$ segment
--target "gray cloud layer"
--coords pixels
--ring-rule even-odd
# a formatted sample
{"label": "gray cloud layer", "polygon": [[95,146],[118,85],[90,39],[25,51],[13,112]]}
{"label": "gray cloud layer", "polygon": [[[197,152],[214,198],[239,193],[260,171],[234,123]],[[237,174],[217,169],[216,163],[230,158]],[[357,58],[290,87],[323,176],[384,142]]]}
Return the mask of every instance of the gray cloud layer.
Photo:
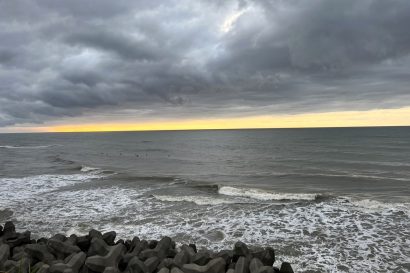
{"label": "gray cloud layer", "polygon": [[113,118],[200,117],[228,115],[243,115],[383,108],[395,108],[410,105],[410,31],[410,0],[357,0],[221,1],[152,1],[110,0],[96,1],[15,0],[0,2],[0,126],[28,123],[42,123],[66,117],[99,116]]}

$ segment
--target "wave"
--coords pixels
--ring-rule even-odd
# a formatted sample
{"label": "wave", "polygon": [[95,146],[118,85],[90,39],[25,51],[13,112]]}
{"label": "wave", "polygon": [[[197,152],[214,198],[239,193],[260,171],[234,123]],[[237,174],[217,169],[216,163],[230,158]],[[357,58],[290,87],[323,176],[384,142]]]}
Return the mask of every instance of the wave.
{"label": "wave", "polygon": [[82,172],[90,172],[101,171],[101,169],[100,168],[92,167],[87,166],[83,165],[80,170]]}
{"label": "wave", "polygon": [[375,200],[366,199],[358,200],[354,200],[350,198],[346,198],[348,202],[349,202],[356,207],[362,208],[374,211],[386,211],[384,210],[393,211],[402,211],[408,214],[410,213],[410,203],[394,203],[382,202]]}
{"label": "wave", "polygon": [[221,186],[218,190],[218,194],[236,197],[243,197],[260,200],[264,201],[275,200],[301,200],[312,201],[316,200],[322,196],[314,193],[279,193],[265,190],[261,189],[249,188],[243,188],[227,186]]}
{"label": "wave", "polygon": [[230,200],[221,198],[210,197],[204,196],[180,196],[160,195],[153,195],[154,198],[161,201],[170,202],[190,202],[194,203],[198,205],[215,205],[226,204],[230,204],[239,203],[234,200]]}
{"label": "wave", "polygon": [[0,148],[5,149],[40,149],[52,147],[57,145],[45,145],[29,146],[19,146],[7,145],[3,145],[1,146],[0,147]]}

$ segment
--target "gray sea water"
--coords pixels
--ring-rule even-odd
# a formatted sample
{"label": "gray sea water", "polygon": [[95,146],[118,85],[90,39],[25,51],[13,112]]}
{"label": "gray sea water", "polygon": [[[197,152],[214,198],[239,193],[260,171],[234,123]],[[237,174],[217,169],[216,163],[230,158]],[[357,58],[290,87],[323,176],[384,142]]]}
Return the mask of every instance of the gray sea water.
{"label": "gray sea water", "polygon": [[46,236],[56,233],[86,233],[92,227],[103,231],[116,230],[121,238],[131,238],[136,235],[148,239],[155,239],[167,234],[179,242],[195,242],[198,246],[215,249],[230,248],[235,241],[240,240],[251,245],[273,246],[277,250],[278,262],[290,261],[298,272],[410,272],[410,127],[383,128],[231,130],[145,132],[30,134],[0,134],[0,221],[13,220],[21,230],[30,229],[35,237]]}

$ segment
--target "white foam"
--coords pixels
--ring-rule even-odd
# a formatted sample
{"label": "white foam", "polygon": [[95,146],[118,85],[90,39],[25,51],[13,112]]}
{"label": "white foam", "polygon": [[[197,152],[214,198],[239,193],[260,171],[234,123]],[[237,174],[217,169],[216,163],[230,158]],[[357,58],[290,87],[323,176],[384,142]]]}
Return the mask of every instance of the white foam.
{"label": "white foam", "polygon": [[100,168],[85,166],[83,165],[81,169],[81,172],[93,172],[102,170]]}
{"label": "white foam", "polygon": [[4,145],[0,146],[0,148],[9,149],[39,149],[51,147],[56,146],[54,145],[45,145],[29,146],[19,146],[7,145]]}
{"label": "white foam", "polygon": [[233,200],[229,200],[221,198],[217,198],[204,196],[184,196],[156,195],[152,195],[158,200],[168,202],[190,202],[194,203],[198,205],[213,205],[228,204],[237,203]]}
{"label": "white foam", "polygon": [[375,200],[366,199],[358,200],[354,200],[350,198],[349,197],[349,202],[350,202],[355,206],[366,209],[372,211],[401,211],[410,214],[410,203],[386,203]]}
{"label": "white foam", "polygon": [[83,173],[79,174],[52,174],[38,175],[19,178],[0,178],[0,205],[4,207],[12,207],[13,203],[30,198],[34,196],[55,190],[59,188],[89,181],[93,179],[102,178],[104,175],[97,173]]}
{"label": "white foam", "polygon": [[218,189],[218,193],[223,195],[239,197],[244,197],[249,198],[266,201],[273,200],[315,200],[318,194],[302,193],[278,193],[264,190],[260,189],[250,188],[243,188],[227,186],[223,186]]}

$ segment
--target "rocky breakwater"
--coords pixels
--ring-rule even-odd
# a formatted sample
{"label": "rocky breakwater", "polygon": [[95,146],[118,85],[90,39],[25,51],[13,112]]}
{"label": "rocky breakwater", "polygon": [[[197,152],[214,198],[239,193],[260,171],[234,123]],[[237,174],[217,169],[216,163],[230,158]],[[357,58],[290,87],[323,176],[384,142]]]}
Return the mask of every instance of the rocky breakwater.
{"label": "rocky breakwater", "polygon": [[280,268],[274,267],[275,255],[273,248],[249,249],[245,243],[237,242],[232,250],[224,250],[217,253],[205,250],[197,251],[195,244],[183,245],[177,248],[175,242],[168,237],[164,237],[159,241],[154,240],[150,241],[142,240],[135,236],[132,240],[116,240],[116,232],[112,231],[103,234],[96,230],[91,230],[88,235],[82,236],[72,235],[68,237],[61,234],[57,234],[50,238],[31,239],[31,233],[27,231],[22,233],[16,232],[13,222],[7,222],[4,226],[0,226],[0,272],[19,273],[117,273],[121,272],[132,273],[259,273],[293,273],[290,263],[282,263]]}

